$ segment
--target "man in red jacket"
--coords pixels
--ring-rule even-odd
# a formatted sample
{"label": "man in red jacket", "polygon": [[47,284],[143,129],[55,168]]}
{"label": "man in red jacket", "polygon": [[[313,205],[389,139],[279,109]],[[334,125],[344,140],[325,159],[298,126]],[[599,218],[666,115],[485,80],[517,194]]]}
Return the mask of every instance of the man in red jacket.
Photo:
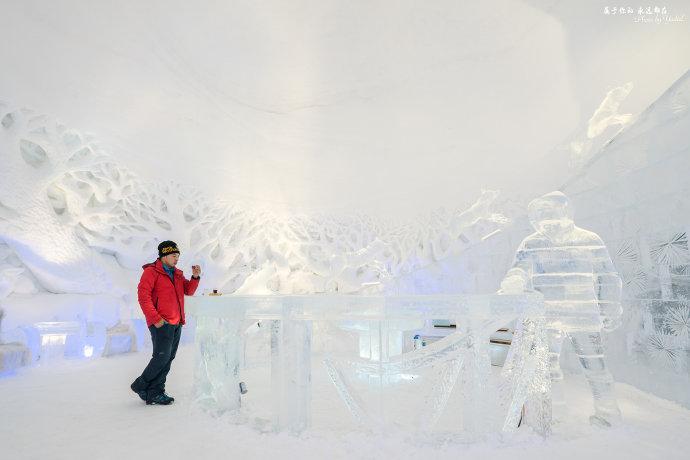
{"label": "man in red jacket", "polygon": [[174,241],[164,241],[158,246],[159,256],[155,262],[146,264],[138,286],[138,300],[144,314],[152,337],[153,349],[152,358],[141,375],[131,384],[131,388],[147,405],[154,404],[167,405],[172,403],[175,399],[165,394],[165,382],[180,341],[181,329],[185,323],[184,302],[184,295],[193,295],[198,286],[201,272],[199,265],[192,265],[193,274],[190,280],[185,279],[182,271],[174,267],[178,263],[180,251]]}

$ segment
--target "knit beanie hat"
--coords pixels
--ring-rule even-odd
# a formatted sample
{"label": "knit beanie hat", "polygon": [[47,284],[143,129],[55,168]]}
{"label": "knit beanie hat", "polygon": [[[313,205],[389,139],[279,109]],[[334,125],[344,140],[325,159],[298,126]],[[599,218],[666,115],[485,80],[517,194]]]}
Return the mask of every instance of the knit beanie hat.
{"label": "knit beanie hat", "polygon": [[161,242],[158,246],[158,259],[174,253],[180,254],[179,250],[176,243],[170,240]]}

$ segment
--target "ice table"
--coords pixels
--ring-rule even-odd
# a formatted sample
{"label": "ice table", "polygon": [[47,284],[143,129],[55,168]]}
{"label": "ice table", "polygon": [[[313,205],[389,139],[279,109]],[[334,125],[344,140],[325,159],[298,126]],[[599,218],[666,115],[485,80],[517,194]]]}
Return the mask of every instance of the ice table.
{"label": "ice table", "polygon": [[[362,398],[351,384],[354,379],[363,380],[384,398],[387,391],[409,375],[413,377],[432,367],[436,375],[427,379],[418,426],[422,430],[432,430],[463,368],[467,377],[463,390],[468,395],[464,409],[473,430],[482,431],[482,388],[490,371],[489,336],[500,327],[517,317],[518,327],[502,375],[500,403],[504,409],[498,430],[510,431],[516,428],[524,403],[532,401],[531,417],[542,432],[548,431],[550,386],[546,370],[547,350],[543,335],[543,298],[538,294],[520,295],[347,296],[316,295],[306,296],[202,296],[188,299],[188,312],[197,320],[195,390],[196,402],[207,410],[221,412],[240,408],[240,355],[242,348],[241,328],[249,320],[260,320],[271,328],[271,379],[275,428],[297,433],[310,425],[312,355],[311,350],[312,325],[314,321],[327,321],[342,329],[358,330],[360,334],[360,351],[347,357],[326,351],[322,360],[345,405],[356,420],[365,426],[373,428],[382,423],[385,407]],[[456,332],[424,349],[402,354],[398,346],[403,331],[415,329],[426,320],[449,319],[458,325]],[[362,353],[362,336],[369,345],[368,355]]]}

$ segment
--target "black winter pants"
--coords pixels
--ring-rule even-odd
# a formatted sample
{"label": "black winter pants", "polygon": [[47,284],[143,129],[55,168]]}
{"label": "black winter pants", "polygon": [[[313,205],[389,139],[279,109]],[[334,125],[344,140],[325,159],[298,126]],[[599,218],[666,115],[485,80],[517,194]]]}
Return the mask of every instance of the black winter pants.
{"label": "black winter pants", "polygon": [[181,335],[182,326],[165,323],[162,327],[157,328],[153,325],[149,326],[152,338],[153,348],[152,358],[144,370],[141,376],[137,378],[133,384],[133,388],[137,391],[147,391],[149,397],[151,397],[164,392],[166,379],[171,367],[171,364],[176,355]]}

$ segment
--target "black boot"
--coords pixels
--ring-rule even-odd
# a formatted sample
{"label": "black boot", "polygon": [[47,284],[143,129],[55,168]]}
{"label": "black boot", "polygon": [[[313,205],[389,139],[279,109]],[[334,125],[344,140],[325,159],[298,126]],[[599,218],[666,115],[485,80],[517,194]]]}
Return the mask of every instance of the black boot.
{"label": "black boot", "polygon": [[137,383],[139,379],[136,379],[130,386],[133,392],[134,392],[140,397],[142,401],[146,401],[147,399],[147,391],[143,390],[138,387]]}
{"label": "black boot", "polygon": [[158,394],[150,396],[146,399],[146,405],[169,405],[174,402],[174,398],[169,396],[164,393],[158,393]]}

